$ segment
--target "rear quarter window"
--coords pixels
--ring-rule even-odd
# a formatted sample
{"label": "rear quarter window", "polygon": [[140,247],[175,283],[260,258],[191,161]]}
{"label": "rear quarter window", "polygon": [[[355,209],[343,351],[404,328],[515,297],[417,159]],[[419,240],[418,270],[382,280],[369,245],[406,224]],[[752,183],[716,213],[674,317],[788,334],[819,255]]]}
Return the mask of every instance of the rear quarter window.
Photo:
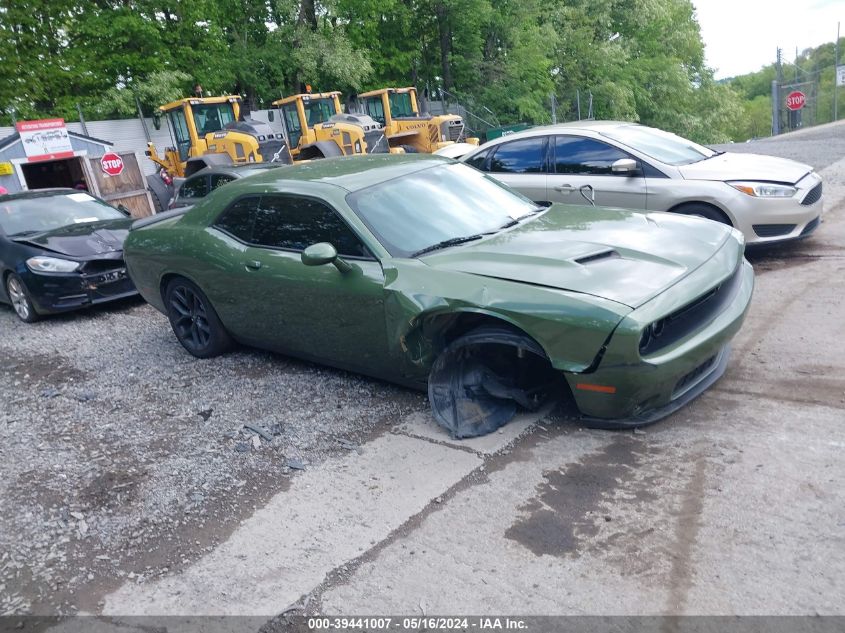
{"label": "rear quarter window", "polygon": [[259,204],[259,197],[255,196],[240,199],[236,201],[219,216],[212,226],[227,233],[247,243],[251,242],[253,238],[253,228]]}

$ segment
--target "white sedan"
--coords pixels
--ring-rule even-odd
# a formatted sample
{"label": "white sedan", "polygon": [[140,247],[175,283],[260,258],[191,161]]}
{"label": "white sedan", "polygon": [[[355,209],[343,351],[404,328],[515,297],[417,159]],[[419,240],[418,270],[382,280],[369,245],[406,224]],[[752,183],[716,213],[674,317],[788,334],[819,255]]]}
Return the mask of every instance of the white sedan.
{"label": "white sedan", "polygon": [[806,237],[816,229],[821,219],[823,204],[821,179],[811,166],[785,159],[760,155],[719,152],[666,132],[632,123],[601,121],[582,121],[529,129],[491,141],[464,155],[462,161],[486,172],[535,201],[585,205],[584,194],[592,187],[596,205],[646,211],[663,211],[699,216],[728,224],[740,230],[749,244],[762,244]]}

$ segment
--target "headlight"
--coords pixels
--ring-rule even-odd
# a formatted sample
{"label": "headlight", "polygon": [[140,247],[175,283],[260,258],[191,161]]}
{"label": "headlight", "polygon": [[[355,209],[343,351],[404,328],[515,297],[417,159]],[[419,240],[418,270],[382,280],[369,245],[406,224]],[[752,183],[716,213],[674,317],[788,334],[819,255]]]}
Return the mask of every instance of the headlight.
{"label": "headlight", "polygon": [[78,269],[80,263],[72,261],[58,258],[36,256],[28,259],[26,263],[29,269],[34,272],[61,273],[72,272]]}
{"label": "headlight", "polygon": [[666,319],[661,319],[648,325],[642,332],[639,345],[639,349],[641,353],[646,351],[654,340],[662,336],[666,325]]}
{"label": "headlight", "polygon": [[794,196],[798,189],[792,186],[761,182],[739,181],[727,182],[727,184],[748,195],[755,197],[778,198],[788,198]]}

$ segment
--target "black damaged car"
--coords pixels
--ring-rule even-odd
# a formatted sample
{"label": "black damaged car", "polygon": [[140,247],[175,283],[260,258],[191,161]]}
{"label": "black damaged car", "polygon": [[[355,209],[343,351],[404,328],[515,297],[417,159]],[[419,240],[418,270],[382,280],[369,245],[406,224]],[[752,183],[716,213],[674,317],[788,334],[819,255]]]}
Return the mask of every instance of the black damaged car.
{"label": "black damaged car", "polygon": [[26,322],[32,322],[44,315],[82,308],[135,295],[137,291],[127,274],[123,258],[123,243],[133,220],[127,211],[115,208],[86,192],[70,189],[49,189],[28,191],[0,196],[0,302],[10,304],[19,318]]}

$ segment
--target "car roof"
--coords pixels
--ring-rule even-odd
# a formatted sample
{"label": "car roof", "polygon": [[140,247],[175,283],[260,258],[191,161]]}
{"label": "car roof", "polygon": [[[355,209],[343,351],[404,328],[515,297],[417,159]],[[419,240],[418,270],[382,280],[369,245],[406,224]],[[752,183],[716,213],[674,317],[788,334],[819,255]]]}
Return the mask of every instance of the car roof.
{"label": "car roof", "polygon": [[366,155],[320,159],[287,167],[283,170],[269,170],[265,173],[252,175],[248,181],[254,184],[277,185],[282,186],[286,182],[311,182],[334,185],[352,192],[407,174],[422,170],[436,165],[454,163],[453,159],[427,154],[414,154],[396,155],[385,154],[381,155]]}
{"label": "car roof", "polygon": [[524,130],[501,136],[486,143],[481,147],[490,146],[513,139],[527,137],[546,135],[551,133],[562,132],[583,131],[598,132],[622,127],[641,126],[636,122],[612,121],[582,120],[528,128]]}
{"label": "car roof", "polygon": [[267,163],[247,163],[224,165],[214,165],[205,167],[197,171],[187,178],[192,178],[199,175],[205,175],[218,173],[229,174],[235,174],[241,177],[248,175],[250,172],[254,172],[288,166],[287,164],[266,162]]}

